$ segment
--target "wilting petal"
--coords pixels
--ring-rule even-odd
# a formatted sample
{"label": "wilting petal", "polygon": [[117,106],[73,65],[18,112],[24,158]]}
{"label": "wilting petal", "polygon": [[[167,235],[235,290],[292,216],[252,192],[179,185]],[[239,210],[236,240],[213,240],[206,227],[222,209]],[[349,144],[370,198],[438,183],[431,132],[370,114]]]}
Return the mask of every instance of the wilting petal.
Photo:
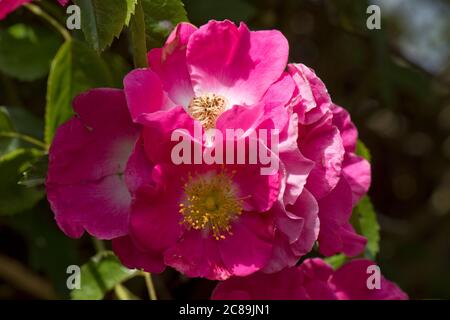
{"label": "wilting petal", "polygon": [[293,99],[292,103],[295,112],[299,114],[299,120],[302,124],[309,125],[317,121],[327,113],[331,106],[331,100],[325,85],[316,75],[313,70],[302,64],[288,64],[288,70],[297,85],[297,96]]}
{"label": "wilting petal", "polygon": [[333,113],[333,124],[339,129],[346,152],[355,152],[358,135],[357,129],[351,120],[349,113],[344,109],[334,104],[331,109]]}
{"label": "wilting petal", "polygon": [[320,221],[319,246],[320,252],[326,256],[330,256],[342,252],[349,256],[355,256],[363,251],[367,240],[363,237],[357,234],[350,225],[349,221],[352,211],[352,193],[348,183],[342,178],[339,183],[329,195],[319,200],[319,217]]}
{"label": "wilting petal", "polygon": [[315,166],[309,174],[306,186],[311,193],[318,199],[327,195],[338,183],[341,175],[342,164],[344,156],[344,149],[339,131],[331,122],[333,116],[329,113],[315,124],[308,127],[299,128],[299,135],[298,142],[299,148],[303,155],[315,162]]}
{"label": "wilting petal", "polygon": [[279,155],[284,171],[284,179],[282,183],[283,201],[285,205],[296,203],[298,197],[302,192],[307,181],[307,178],[314,166],[314,162],[304,157],[298,148],[297,144],[298,136],[298,116],[294,112],[291,116],[287,129],[284,131],[286,136],[280,143],[279,148]]}

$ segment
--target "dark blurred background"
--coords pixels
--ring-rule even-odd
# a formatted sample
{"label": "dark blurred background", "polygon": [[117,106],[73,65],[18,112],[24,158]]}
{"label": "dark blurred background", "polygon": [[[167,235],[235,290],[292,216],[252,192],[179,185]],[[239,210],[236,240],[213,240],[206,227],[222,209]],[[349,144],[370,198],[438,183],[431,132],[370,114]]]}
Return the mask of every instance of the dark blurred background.
{"label": "dark blurred background", "polygon": [[[280,29],[288,39],[290,46],[290,62],[300,62],[312,67],[327,86],[334,102],[348,109],[359,130],[361,140],[369,147],[372,157],[373,183],[369,193],[376,209],[381,227],[381,246],[378,261],[384,276],[398,283],[413,299],[450,298],[450,1],[446,0],[245,0],[184,0],[190,22],[199,25],[213,18],[247,22],[251,29]],[[55,227],[44,199],[33,212],[11,217],[0,217],[0,252],[16,260],[56,287],[58,296],[65,296],[65,267],[71,263],[82,263],[94,252],[89,239],[75,241],[65,238]],[[3,83],[0,88],[0,105],[24,104],[41,120],[43,115],[45,80],[30,83],[13,80],[2,74]],[[156,277],[156,285],[162,297],[198,299],[207,297],[214,284],[200,280],[187,280],[170,270]],[[370,3],[381,6],[381,30],[368,30],[366,26],[367,15],[366,10]],[[0,298],[29,298],[34,296],[5,282],[0,278]],[[20,87],[20,97],[13,96],[7,87]],[[144,289],[133,279],[129,285],[137,291]]]}

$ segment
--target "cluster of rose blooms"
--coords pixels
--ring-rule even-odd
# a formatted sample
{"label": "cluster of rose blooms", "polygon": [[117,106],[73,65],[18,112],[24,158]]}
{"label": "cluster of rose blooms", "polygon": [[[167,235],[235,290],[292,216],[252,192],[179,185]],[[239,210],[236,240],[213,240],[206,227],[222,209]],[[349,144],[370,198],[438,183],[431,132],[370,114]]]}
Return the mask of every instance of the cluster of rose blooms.
{"label": "cluster of rose blooms", "polygon": [[[332,102],[325,86],[312,70],[301,64],[288,64],[288,42],[278,30],[250,32],[245,24],[236,25],[229,21],[212,21],[198,28],[188,23],[179,23],[162,48],[152,49],[148,54],[149,68],[132,70],[124,80],[124,89],[95,89],[75,97],[73,107],[76,115],[58,129],[49,153],[49,168],[46,185],[49,200],[58,225],[70,237],[79,238],[86,231],[95,238],[111,240],[113,249],[125,266],[159,274],[169,265],[187,276],[221,280],[213,294],[215,299],[403,299],[408,298],[396,285],[381,277],[381,288],[368,289],[366,269],[375,263],[364,259],[354,259],[335,271],[320,258],[301,260],[318,243],[318,252],[325,257],[341,253],[355,258],[365,250],[366,239],[356,233],[349,221],[353,208],[369,189],[371,175],[369,162],[355,154],[358,133],[347,111]],[[175,143],[171,137],[173,130],[184,129],[188,140],[203,147],[206,142],[193,137],[195,126],[214,130],[239,129],[246,133],[235,140],[257,136],[258,129],[276,129],[280,133],[277,157],[280,165],[277,171],[269,175],[261,175],[261,164],[174,164],[171,155]],[[216,139],[213,144],[225,143]]]}

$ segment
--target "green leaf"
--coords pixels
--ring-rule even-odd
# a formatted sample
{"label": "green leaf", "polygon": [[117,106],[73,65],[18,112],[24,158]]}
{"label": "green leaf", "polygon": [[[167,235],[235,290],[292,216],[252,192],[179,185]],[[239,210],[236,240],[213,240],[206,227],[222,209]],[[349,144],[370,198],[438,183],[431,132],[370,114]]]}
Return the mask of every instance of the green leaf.
{"label": "green leaf", "polygon": [[23,172],[44,153],[34,149],[17,149],[0,157],[0,215],[12,215],[31,208],[44,196],[44,192],[26,187],[18,184]]}
{"label": "green leaf", "polygon": [[8,111],[5,107],[0,107],[0,156],[9,152],[17,148],[18,144],[18,140],[19,139],[4,135],[15,131],[15,129]]}
{"label": "green leaf", "polygon": [[98,51],[102,51],[111,44],[115,37],[119,37],[124,25],[128,24],[132,13],[134,10],[136,0],[110,0],[106,1],[102,0],[76,0],[73,2],[81,8],[81,28],[89,45],[94,49]]}
{"label": "green leaf", "polygon": [[22,174],[22,176],[18,183],[24,186],[29,188],[40,187],[44,187],[48,169],[48,155],[45,154],[38,158],[37,160],[30,164],[29,168],[26,169]]}
{"label": "green leaf", "polygon": [[123,78],[133,69],[130,65],[121,55],[114,53],[106,52],[102,55],[112,75],[113,81],[113,86],[117,88],[123,88]]}
{"label": "green leaf", "polygon": [[347,257],[343,254],[338,254],[333,256],[325,258],[324,257],[325,262],[331,265],[335,270],[339,268],[341,266],[347,261]]}
{"label": "green leaf", "polygon": [[12,122],[16,131],[22,134],[24,134],[39,140],[43,140],[43,130],[44,128],[43,121],[39,118],[25,109],[20,107],[6,107],[9,114]]}
{"label": "green leaf", "polygon": [[0,156],[4,155],[18,148],[26,148],[35,147],[36,145],[19,138],[20,135],[25,135],[34,139],[41,141],[42,139],[43,125],[39,118],[36,117],[23,108],[15,107],[4,107],[0,106]]}
{"label": "green leaf", "polygon": [[48,73],[51,61],[56,53],[61,41],[57,34],[47,29],[39,27],[34,27],[20,23],[11,26],[6,29],[0,30],[0,71],[12,77],[25,81],[31,81],[43,77]]}
{"label": "green leaf", "polygon": [[125,23],[128,26],[131,19],[131,16],[134,14],[135,8],[136,5],[138,0],[127,0],[127,15]]}
{"label": "green leaf", "polygon": [[355,208],[354,208],[351,219],[352,224],[358,233],[366,237],[368,241],[365,254],[367,258],[374,260],[379,250],[380,233],[379,235],[380,228],[377,219],[376,214],[370,199],[367,195],[361,199],[361,200]]}
{"label": "green leaf", "polygon": [[130,270],[124,267],[112,252],[102,252],[91,258],[89,262],[81,267],[81,284],[80,289],[76,289],[71,292],[72,299],[77,300],[98,300],[103,298],[108,291],[112,290],[115,286],[132,277],[137,273],[135,270]]}
{"label": "green leaf", "polygon": [[47,94],[47,100],[45,122],[45,143],[50,144],[58,126],[70,118],[74,114],[71,105],[72,99],[78,94],[89,89],[97,87],[109,87],[113,86],[113,81],[111,73],[106,64],[98,54],[87,46],[82,42],[75,40],[71,40],[61,46],[52,64],[48,81]]}
{"label": "green leaf", "polygon": [[371,162],[371,155],[369,150],[364,143],[360,140],[358,140],[357,143],[356,150],[356,154],[362,157],[368,161]]}
{"label": "green leaf", "polygon": [[181,0],[142,0],[142,5],[144,13],[145,22],[147,38],[150,47],[161,46],[168,35],[178,22],[188,21],[186,11]]}

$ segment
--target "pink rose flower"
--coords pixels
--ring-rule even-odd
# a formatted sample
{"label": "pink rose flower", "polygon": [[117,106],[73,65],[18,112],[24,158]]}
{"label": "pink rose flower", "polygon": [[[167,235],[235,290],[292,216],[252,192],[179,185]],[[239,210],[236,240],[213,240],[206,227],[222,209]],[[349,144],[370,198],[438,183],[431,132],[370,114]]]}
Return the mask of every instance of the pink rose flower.
{"label": "pink rose flower", "polygon": [[380,275],[378,285],[376,277],[369,279],[374,273],[368,268],[375,265],[370,260],[358,259],[347,263],[335,271],[321,259],[306,259],[299,267],[287,268],[277,273],[267,274],[259,272],[244,278],[233,277],[218,284],[212,295],[212,299],[217,300],[405,300],[409,297],[396,285]]}
{"label": "pink rose flower", "polygon": [[[351,257],[356,256],[363,251],[367,242],[365,238],[357,234],[349,222],[353,208],[369,188],[371,180],[370,164],[364,159],[355,154],[357,139],[357,130],[351,120],[347,111],[340,107],[333,104],[325,86],[312,70],[302,64],[290,64],[288,68],[289,72],[296,84],[296,90],[290,104],[298,121],[298,137],[296,143],[299,150],[306,158],[314,162],[314,166],[309,175],[302,191],[302,197],[312,198],[309,202],[310,207],[315,207],[318,213],[319,222],[310,221],[306,228],[311,235],[318,233],[319,252],[327,256],[343,253]],[[265,272],[276,272],[287,266],[294,266],[302,255],[310,250],[299,250],[295,248],[301,245],[304,238],[297,240],[288,238],[282,228],[277,234],[278,240],[270,264],[265,267]],[[286,224],[294,225],[294,220],[302,210],[294,210],[291,206],[297,198],[298,193],[293,193],[298,183],[286,185],[284,200],[287,215]],[[280,159],[287,164],[288,171],[295,171],[296,163],[291,163],[290,159],[281,154]]]}
{"label": "pink rose flower", "polygon": [[[132,119],[143,126],[142,141],[136,148],[132,157],[140,161],[128,162],[132,172],[146,171],[151,179],[145,180],[132,192],[134,200],[131,212],[129,237],[113,240],[113,248],[126,266],[146,268],[141,261],[142,256],[153,257],[155,266],[169,265],[190,276],[198,276],[213,279],[225,279],[232,275],[246,276],[265,267],[272,254],[276,229],[283,226],[284,210],[277,200],[288,176],[291,183],[296,183],[298,196],[314,163],[302,156],[296,145],[296,130],[292,130],[291,111],[287,109],[295,89],[295,83],[285,70],[288,52],[287,40],[277,31],[250,32],[243,23],[238,27],[228,21],[212,21],[199,29],[187,23],[179,24],[162,49],[153,49],[149,54],[150,69],[139,69],[132,72],[125,78],[124,87]],[[214,128],[224,133],[226,129],[241,129],[247,133],[263,129],[278,129],[280,133],[280,152],[296,163],[296,171],[291,174],[283,168],[270,175],[260,175],[260,165],[221,165],[173,165],[170,153],[175,144],[169,136],[175,129],[185,128],[191,140],[203,148],[203,142],[195,141],[193,130],[196,125],[207,129]],[[310,224],[317,225],[317,206],[309,206],[312,197],[302,196],[296,207],[299,211],[295,227],[285,231],[294,239],[302,238],[302,253],[310,252],[318,233],[304,231]],[[202,203],[210,200],[216,204],[218,216],[204,224],[196,225],[196,220],[212,219]],[[218,112],[210,114],[203,111],[210,106],[202,105],[206,96],[220,102]],[[192,195],[201,199],[199,203],[189,200]],[[215,143],[225,145],[225,140]],[[303,216],[307,221],[304,229]]]}
{"label": "pink rose flower", "polygon": [[[31,2],[33,0],[0,0],[0,20],[4,19],[7,15],[15,10],[24,4]],[[63,6],[64,6],[70,1],[68,0],[58,0],[59,3]]]}
{"label": "pink rose flower", "polygon": [[[113,249],[126,266],[159,273],[168,265],[189,276],[223,280],[233,276],[246,276],[259,271],[271,273],[296,264],[300,257],[311,251],[317,239],[323,254],[330,255],[339,252],[352,256],[363,251],[366,240],[355,233],[349,222],[352,208],[370,186],[370,165],[355,154],[357,132],[346,111],[332,103],[324,85],[309,68],[301,65],[290,65],[287,73],[288,43],[279,31],[249,31],[244,23],[238,27],[229,21],[212,21],[198,29],[191,24],[181,23],[174,29],[163,48],[152,49],[148,54],[149,68],[133,70],[124,80],[124,91],[103,89],[93,90],[75,99],[74,106],[77,116],[59,128],[51,148],[47,183],[48,197],[59,226],[70,237],[79,237],[85,231],[98,238],[113,239]],[[215,147],[222,146],[224,158],[231,153],[227,143],[238,144],[241,140],[248,149],[253,144],[273,157],[280,163],[269,175],[261,175],[262,164],[251,164],[247,153],[243,164],[174,163],[172,153],[177,144],[171,137],[176,130],[203,155]],[[222,139],[217,138],[211,145],[195,135],[201,128],[222,131]],[[279,130],[278,141],[263,140],[260,130]],[[242,136],[226,137],[226,129],[237,129],[243,132]],[[271,150],[272,141],[278,146],[278,153]]]}

